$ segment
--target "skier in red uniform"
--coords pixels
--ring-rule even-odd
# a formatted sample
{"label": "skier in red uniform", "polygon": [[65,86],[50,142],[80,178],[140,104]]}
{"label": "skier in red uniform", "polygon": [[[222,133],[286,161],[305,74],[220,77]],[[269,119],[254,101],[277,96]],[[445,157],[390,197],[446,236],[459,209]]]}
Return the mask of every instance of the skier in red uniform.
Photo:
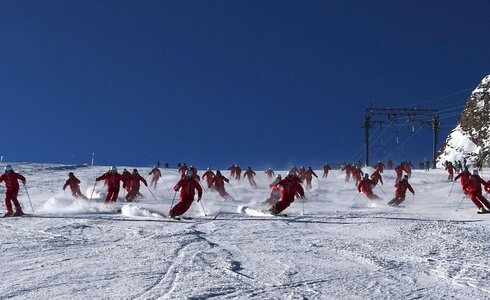
{"label": "skier in red uniform", "polygon": [[468,193],[469,197],[478,208],[480,212],[490,212],[490,204],[486,198],[482,196],[482,184],[487,191],[489,187],[488,183],[483,180],[478,174],[478,170],[474,170],[473,173],[465,183],[464,188]]}
{"label": "skier in red uniform", "polygon": [[298,171],[297,174],[297,175],[301,181],[304,181],[305,180],[306,170],[304,166],[301,166]]}
{"label": "skier in red uniform", "polygon": [[[0,175],[0,183],[5,182],[6,187],[5,196],[6,194],[5,201],[5,206],[7,210],[4,216],[6,217],[15,216],[20,216],[24,215],[20,204],[17,198],[18,193],[19,189],[19,185],[18,181],[20,180],[24,186],[26,182],[26,178],[18,173],[14,172],[11,165],[6,165],[4,170],[5,170],[4,174]],[[12,207],[12,203],[15,208],[15,213],[13,212]]]}
{"label": "skier in red uniform", "polygon": [[454,181],[460,179],[460,184],[461,182],[462,189],[465,194],[467,194],[467,190],[464,187],[465,182],[468,180],[471,175],[472,174],[468,171],[468,167],[466,166],[465,166],[463,171],[457,175],[454,179]]}
{"label": "skier in red uniform", "polygon": [[344,165],[343,164],[342,171],[345,171],[346,176],[345,179],[346,182],[349,182],[350,180],[351,173],[352,169],[351,165],[348,163]]}
{"label": "skier in red uniform", "polygon": [[281,186],[283,189],[281,193],[281,198],[269,211],[273,214],[279,214],[285,209],[290,206],[294,199],[297,194],[303,199],[304,197],[304,191],[300,183],[299,179],[291,170],[286,177],[277,183],[277,185]]}
{"label": "skier in red uniform", "polygon": [[149,175],[152,175],[152,177],[150,185],[151,186],[155,189],[157,188],[157,183],[158,181],[162,176],[161,172],[157,166],[155,165],[149,173]]}
{"label": "skier in red uniform", "polygon": [[211,183],[215,188],[218,193],[226,200],[234,200],[232,196],[228,194],[225,190],[224,184],[225,182],[229,183],[229,179],[223,176],[219,170],[217,170],[215,175],[212,180]]}
{"label": "skier in red uniform", "polygon": [[123,184],[122,186],[124,190],[125,189],[128,194],[130,190],[131,178],[131,174],[127,169],[123,169],[123,171],[121,175],[121,180]]}
{"label": "skier in red uniform", "polygon": [[105,200],[105,204],[109,204],[111,202],[116,202],[119,193],[120,187],[120,181],[122,181],[122,176],[117,172],[117,168],[114,166],[112,166],[109,171],[98,177],[96,179],[97,182],[104,179],[107,187],[107,194]]}
{"label": "skier in red uniform", "polygon": [[352,176],[352,178],[356,180],[355,185],[357,186],[361,180],[362,178],[362,170],[358,167],[355,165],[353,165],[351,170]]}
{"label": "skier in red uniform", "polygon": [[304,174],[306,182],[307,188],[310,189],[312,188],[312,184],[311,184],[313,176],[317,178],[319,177],[317,175],[311,167],[308,167]]}
{"label": "skier in red uniform", "polygon": [[453,181],[455,168],[454,169],[454,164],[453,166],[452,162],[446,162],[445,167],[445,169],[448,173],[448,181]]}
{"label": "skier in red uniform", "polygon": [[256,181],[255,183],[254,176],[257,174],[251,169],[250,165],[244,173],[243,175],[244,179],[246,177],[248,180],[250,184],[253,188],[256,188],[257,186]]}
{"label": "skier in red uniform", "polygon": [[393,167],[393,162],[391,159],[387,161],[387,168],[391,170]]}
{"label": "skier in red uniform", "polygon": [[212,179],[213,179],[215,175],[213,171],[212,171],[210,167],[209,166],[202,176],[202,178],[206,181],[207,185],[207,189],[208,188],[214,189],[214,186],[212,184]]}
{"label": "skier in red uniform", "polygon": [[234,164],[230,166],[227,170],[231,171],[230,172],[230,178],[235,178],[236,174],[235,176],[236,172],[236,166],[237,168],[236,164]]}
{"label": "skier in red uniform", "polygon": [[372,187],[375,188],[379,181],[382,185],[384,184],[382,178],[382,176],[378,170],[374,171],[370,178],[371,178],[372,183]]}
{"label": "skier in red uniform", "polygon": [[180,190],[180,202],[170,209],[169,215],[172,217],[176,217],[181,215],[185,213],[189,209],[194,199],[196,189],[198,193],[198,203],[201,199],[202,195],[202,188],[198,182],[193,178],[193,173],[191,170],[187,170],[184,178],[179,180],[179,182],[175,185],[174,189],[176,192]]}
{"label": "skier in red uniform", "polygon": [[275,205],[277,201],[279,201],[281,194],[282,189],[278,184],[282,179],[282,177],[279,173],[276,178],[269,186],[271,189],[269,197],[261,204],[266,205]]}
{"label": "skier in red uniform", "polygon": [[328,176],[329,171],[331,171],[331,168],[327,162],[323,167],[323,174],[322,178],[327,178]]}
{"label": "skier in red uniform", "polygon": [[376,168],[374,169],[380,172],[378,173],[383,173],[383,171],[385,167],[385,165],[380,161],[378,161],[374,168]]}
{"label": "skier in red uniform", "polygon": [[70,177],[66,180],[66,181],[63,187],[63,190],[65,190],[67,186],[69,186],[72,193],[73,197],[77,198],[79,197],[83,199],[88,200],[88,198],[83,194],[81,192],[79,184],[80,184],[80,180],[75,176],[73,172],[69,172],[68,176]]}
{"label": "skier in red uniform", "polygon": [[399,165],[395,168],[396,176],[397,176],[396,179],[395,183],[399,183],[397,182],[401,181],[403,175],[403,171],[405,170],[404,166],[404,162],[401,162],[400,165]]}
{"label": "skier in red uniform", "polygon": [[275,175],[274,171],[270,168],[268,168],[265,172],[269,178],[271,178]]}
{"label": "skier in red uniform", "polygon": [[361,192],[366,195],[368,199],[372,200],[381,199],[377,195],[373,193],[372,188],[373,183],[371,179],[369,179],[369,174],[365,173],[364,177],[357,186],[357,189],[359,193]]}
{"label": "skier in red uniform", "polygon": [[131,176],[130,186],[130,190],[126,196],[126,198],[125,196],[126,201],[130,202],[134,201],[137,196],[140,195],[140,182],[143,182],[144,185],[148,187],[147,181],[139,174],[137,169],[133,169]]}
{"label": "skier in red uniform", "polygon": [[390,201],[389,200],[388,205],[393,206],[397,206],[402,203],[405,199],[406,195],[406,191],[407,189],[414,195],[416,194],[415,193],[412,187],[408,182],[408,177],[406,174],[403,179],[403,180],[398,181],[395,185],[396,189],[395,193],[395,197]]}

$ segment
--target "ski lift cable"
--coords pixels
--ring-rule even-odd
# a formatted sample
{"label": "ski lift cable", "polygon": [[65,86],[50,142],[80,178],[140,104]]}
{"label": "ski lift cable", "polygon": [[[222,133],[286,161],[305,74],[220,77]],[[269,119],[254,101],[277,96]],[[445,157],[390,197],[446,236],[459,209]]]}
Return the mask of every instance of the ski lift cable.
{"label": "ski lift cable", "polygon": [[420,126],[419,130],[414,134],[413,134],[409,137],[390,153],[388,155],[384,158],[392,156],[395,152],[396,152],[402,147],[415,136],[422,130],[424,126]]}
{"label": "ski lift cable", "polygon": [[470,87],[472,88],[468,88],[455,92],[451,93],[447,95],[435,98],[431,100],[423,101],[412,104],[413,105],[417,105],[431,103],[448,98],[474,89],[474,87]]}

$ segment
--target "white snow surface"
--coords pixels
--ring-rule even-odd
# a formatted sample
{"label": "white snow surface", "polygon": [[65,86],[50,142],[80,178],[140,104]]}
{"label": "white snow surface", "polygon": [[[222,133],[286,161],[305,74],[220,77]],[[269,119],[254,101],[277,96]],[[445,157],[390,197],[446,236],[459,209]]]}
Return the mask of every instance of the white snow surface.
{"label": "white snow surface", "polygon": [[[460,184],[456,182],[449,197],[452,184],[441,169],[428,172],[415,170],[410,180],[416,192],[415,197],[408,193],[407,200],[398,208],[385,206],[394,194],[394,171],[385,170],[383,192],[378,187],[374,190],[383,200],[374,202],[367,200],[363,194],[358,195],[353,182],[345,182],[340,170],[333,170],[327,179],[313,180],[313,189],[306,191],[307,199],[304,204],[297,199],[286,211],[288,217],[274,217],[264,213],[247,215],[247,207],[266,212],[267,208],[260,205],[267,197],[269,180],[263,172],[257,171],[258,189],[252,189],[246,180],[234,181],[225,187],[238,201],[225,201],[214,192],[206,189],[201,204],[195,201],[186,215],[193,219],[177,221],[161,216],[169,211],[174,194],[171,188],[178,179],[177,170],[162,169],[163,177],[153,195],[142,185],[143,198],[131,204],[121,201],[109,206],[103,205],[103,183],[97,184],[95,197],[90,203],[72,198],[68,190],[65,195],[61,188],[67,177],[68,167],[55,165],[43,169],[37,164],[22,165],[21,173],[27,177],[27,187],[35,212],[32,213],[26,192],[22,188],[19,198],[25,210],[31,216],[0,219],[1,254],[0,259],[0,299],[319,299],[488,299],[490,295],[489,229],[490,215],[476,215],[477,209],[468,198],[463,199],[460,209],[456,210],[462,199]],[[82,182],[82,191],[92,192],[95,177],[106,171],[107,167],[79,167],[71,170]],[[139,173],[147,176],[149,169],[141,168]]]}
{"label": "white snow surface", "polygon": [[[447,144],[444,152],[439,155],[438,159],[437,166],[444,169],[444,163],[447,161],[453,162],[459,160],[463,161],[465,156],[469,156],[470,153],[479,153],[481,148],[473,143],[469,135],[464,133],[460,125],[458,125],[450,134],[447,139]],[[474,161],[473,159],[469,158],[470,163]]]}

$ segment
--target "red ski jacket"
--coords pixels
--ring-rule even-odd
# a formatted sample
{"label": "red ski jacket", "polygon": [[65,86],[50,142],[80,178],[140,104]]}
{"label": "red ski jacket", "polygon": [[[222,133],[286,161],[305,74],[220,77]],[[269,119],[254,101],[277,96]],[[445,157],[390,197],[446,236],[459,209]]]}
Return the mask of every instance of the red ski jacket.
{"label": "red ski jacket", "polygon": [[373,182],[372,184],[372,180],[364,178],[364,179],[361,180],[357,187],[358,191],[361,192],[361,191],[366,194],[369,194],[367,195],[373,194],[372,188]]}
{"label": "red ski jacket", "polygon": [[252,170],[248,170],[248,169],[244,172],[243,177],[245,177],[245,176],[249,178],[249,179],[254,177],[257,174]]}
{"label": "red ski jacket", "polygon": [[383,184],[383,182],[381,174],[380,175],[379,171],[375,171],[370,177],[371,177],[372,183],[373,185],[377,185],[378,182],[382,182],[380,183]]}
{"label": "red ski jacket", "polygon": [[312,170],[308,170],[310,169],[306,170],[305,175],[305,179],[311,180],[314,175],[317,179],[318,178],[317,174]]}
{"label": "red ski jacket", "polygon": [[215,176],[214,172],[213,172],[209,170],[207,170],[202,176],[203,180],[204,178],[208,184],[209,184],[214,177]]}
{"label": "red ski jacket", "polygon": [[108,172],[96,178],[96,181],[105,180],[106,183],[108,188],[119,188],[120,184],[119,182],[122,181],[122,177],[121,174],[117,173]]}
{"label": "red ski jacket", "polygon": [[179,180],[179,181],[174,188],[175,192],[176,191],[180,190],[180,197],[181,199],[188,198],[194,198],[196,189],[198,192],[198,199],[200,200],[202,196],[202,188],[198,182],[192,178],[186,178]]}
{"label": "red ski jacket", "polygon": [[216,176],[214,176],[210,183],[211,186],[213,183],[217,190],[218,189],[223,189],[224,187],[224,182],[229,182],[229,179],[228,179],[221,174],[216,174]]}
{"label": "red ski jacket", "polygon": [[407,189],[414,194],[415,193],[412,187],[408,182],[402,180],[395,184],[396,190],[396,196],[403,197],[405,197]]}
{"label": "red ski jacket", "polygon": [[161,171],[157,168],[153,168],[149,173],[149,175],[153,175],[154,178],[158,178],[162,177]]}
{"label": "red ski jacket", "polygon": [[0,176],[0,183],[5,181],[6,187],[6,191],[18,191],[19,189],[19,185],[18,180],[23,181],[21,182],[25,185],[26,180],[25,177],[17,173],[12,171],[12,172],[5,173]]}
{"label": "red ski jacket", "polygon": [[468,180],[471,175],[472,174],[468,171],[463,171],[457,175],[454,179],[454,181],[455,181],[460,178],[461,178],[461,184],[465,185],[463,184]]}
{"label": "red ski jacket", "polygon": [[405,169],[403,165],[398,165],[395,169],[396,174],[399,176],[401,176],[403,172]]}
{"label": "red ski jacket", "polygon": [[130,185],[131,189],[139,189],[140,185],[140,181],[144,183],[145,186],[148,186],[147,181],[140,175],[136,173],[137,174],[131,174],[131,178]]}
{"label": "red ski jacket", "polygon": [[80,184],[80,180],[74,176],[69,178],[68,178],[65,183],[63,187],[64,190],[69,185],[71,190],[75,190],[78,186]]}
{"label": "red ski jacket", "polygon": [[486,189],[488,188],[488,184],[481,177],[477,175],[471,175],[467,181],[465,182],[463,186],[464,190],[466,190],[471,194],[481,194],[482,192],[482,184]]}
{"label": "red ski jacket", "polygon": [[288,176],[277,183],[276,184],[283,187],[282,194],[281,194],[283,199],[286,199],[292,201],[297,193],[302,197],[304,197],[304,192],[303,188],[300,183],[300,179],[294,176]]}

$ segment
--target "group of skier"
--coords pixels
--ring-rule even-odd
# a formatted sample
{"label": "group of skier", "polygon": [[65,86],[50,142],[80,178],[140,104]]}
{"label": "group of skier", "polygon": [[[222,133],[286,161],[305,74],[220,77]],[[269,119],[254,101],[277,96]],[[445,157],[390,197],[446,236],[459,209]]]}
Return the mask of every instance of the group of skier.
{"label": "group of skier", "polygon": [[[216,191],[222,198],[228,201],[236,200],[225,190],[225,183],[231,182],[218,169],[215,173],[209,166],[202,176],[206,186],[206,191],[202,189],[197,169],[184,163],[179,169],[180,179],[173,188],[176,193],[180,192],[180,202],[171,208],[168,216],[177,217],[189,210],[197,191],[199,203],[203,193],[208,190]],[[279,173],[269,186],[271,190],[267,199],[262,203],[270,206],[270,214],[278,214],[290,206],[296,197],[305,198],[303,182],[306,182],[306,188],[311,190],[313,177],[319,178],[311,167],[305,168],[293,167],[283,179]],[[140,190],[141,183],[148,187],[147,181],[139,173],[137,169],[133,169],[132,173],[125,169],[121,174],[117,172],[117,167],[113,166],[105,173],[96,178],[96,183],[103,180],[107,190],[104,203],[109,204],[117,201],[119,194],[121,181],[124,190],[127,192],[124,198],[129,202],[135,201],[141,195]],[[459,179],[464,193],[471,199],[481,212],[490,212],[490,204],[482,194],[482,186],[490,194],[490,181],[486,182],[479,177],[477,169],[471,174],[466,167],[453,179],[455,167],[450,163],[446,163],[446,168],[450,175],[448,179],[453,182]],[[351,175],[355,180],[355,185],[358,192],[364,194],[369,200],[377,200],[381,198],[372,191],[379,184],[383,184],[382,174],[385,168],[384,164],[378,161],[372,174],[363,173],[361,168],[353,164],[343,164],[341,169],[346,175],[345,180],[349,182]],[[6,182],[6,196],[5,200],[6,216],[22,215],[23,211],[17,198],[20,180],[25,186],[25,177],[13,171],[12,166],[6,165],[4,174],[0,175],[0,182]],[[399,205],[405,200],[407,189],[415,196],[415,191],[408,181],[411,175],[413,165],[409,162],[402,161],[395,169],[395,196],[387,204],[391,206]],[[63,186],[63,191],[69,186],[73,197],[89,200],[80,190],[80,181],[72,172],[68,172],[68,178]],[[162,176],[158,166],[154,166],[148,174],[151,178],[150,186],[155,189],[159,180]],[[258,187],[254,179],[256,173],[249,166],[243,174],[253,188]],[[230,177],[240,180],[242,171],[235,163],[230,169]],[[323,167],[323,178],[327,178],[331,167],[327,162]],[[269,168],[265,172],[271,180],[275,174],[273,170]],[[14,213],[12,205],[16,208]]]}

